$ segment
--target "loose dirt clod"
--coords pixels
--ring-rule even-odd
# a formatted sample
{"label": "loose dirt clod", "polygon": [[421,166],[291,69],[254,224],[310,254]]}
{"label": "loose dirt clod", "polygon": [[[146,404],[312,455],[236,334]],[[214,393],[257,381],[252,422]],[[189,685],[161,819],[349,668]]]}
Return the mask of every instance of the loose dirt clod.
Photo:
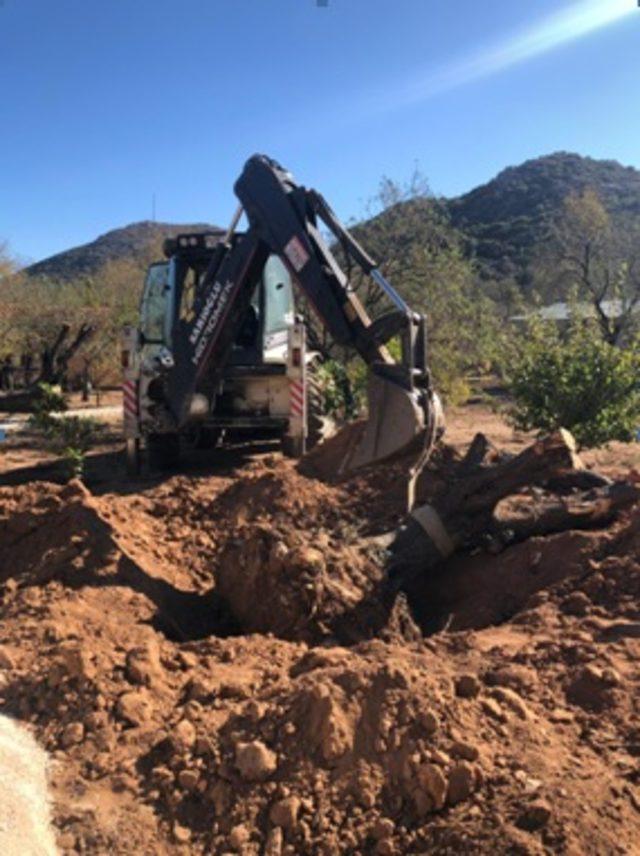
{"label": "loose dirt clod", "polygon": [[[461,554],[403,597],[392,598],[385,586],[383,536],[401,520],[404,492],[396,489],[399,462],[326,483],[307,477],[288,461],[265,456],[229,476],[175,476],[136,494],[94,496],[78,483],[64,489],[44,482],[0,490],[0,664],[2,709],[30,725],[44,747],[55,754],[52,783],[60,850],[65,853],[309,854],[496,853],[634,853],[640,831],[637,759],[640,748],[637,663],[640,652],[640,510],[633,508],[606,528],[532,538],[498,553]],[[434,458],[421,489],[426,496],[445,485],[453,454],[443,449]]]}

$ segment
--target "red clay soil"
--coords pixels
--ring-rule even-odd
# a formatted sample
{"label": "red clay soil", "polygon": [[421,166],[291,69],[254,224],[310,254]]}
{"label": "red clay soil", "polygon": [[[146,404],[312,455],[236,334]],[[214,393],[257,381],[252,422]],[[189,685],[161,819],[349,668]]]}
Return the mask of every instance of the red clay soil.
{"label": "red clay soil", "polygon": [[[52,782],[59,847],[63,854],[426,854],[635,854],[640,840],[640,510],[634,510],[605,531],[560,534],[511,547],[500,554],[456,558],[424,590],[423,625],[437,618],[439,633],[423,636],[402,597],[391,608],[377,597],[383,576],[379,536],[401,519],[402,495],[394,466],[331,484],[314,481],[275,455],[244,467],[232,477],[175,477],[137,494],[93,496],[78,482],[64,488],[43,482],[0,491],[0,709],[26,722],[53,756]],[[432,466],[431,490],[446,477],[447,456],[443,453]]]}

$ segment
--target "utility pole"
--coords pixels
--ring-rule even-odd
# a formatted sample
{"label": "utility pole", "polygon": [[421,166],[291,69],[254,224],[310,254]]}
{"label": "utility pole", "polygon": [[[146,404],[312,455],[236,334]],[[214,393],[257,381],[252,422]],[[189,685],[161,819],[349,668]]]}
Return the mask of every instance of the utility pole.
{"label": "utility pole", "polygon": [[156,223],[156,196],[155,192],[153,192],[152,197],[152,222]]}

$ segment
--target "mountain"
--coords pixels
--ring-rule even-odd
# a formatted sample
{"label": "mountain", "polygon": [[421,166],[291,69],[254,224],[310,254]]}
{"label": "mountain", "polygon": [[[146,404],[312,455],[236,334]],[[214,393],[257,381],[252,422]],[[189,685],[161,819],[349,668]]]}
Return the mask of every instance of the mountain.
{"label": "mountain", "polygon": [[[535,263],[562,211],[564,198],[590,187],[597,192],[619,228],[623,229],[635,218],[640,218],[640,171],[609,160],[597,160],[566,152],[558,152],[505,169],[489,182],[457,198],[436,200],[463,238],[463,244],[475,259],[483,279],[503,282],[508,279],[515,279],[526,293]],[[107,262],[122,259],[133,260],[143,266],[153,257],[161,257],[162,240],[181,231],[215,229],[205,224],[185,225],[145,221],[108,232],[92,242],[63,252],[30,266],[27,270],[30,274],[66,279],[91,273]],[[408,247],[423,232],[415,218],[433,216],[433,207],[418,200],[405,210],[407,228],[400,230]],[[380,255],[378,218],[397,217],[399,209],[395,206],[372,220],[361,224],[356,230],[374,256]]]}
{"label": "mountain", "polygon": [[564,199],[571,193],[578,193],[587,188],[595,190],[620,228],[632,219],[640,217],[640,171],[611,160],[597,160],[571,153],[558,152],[505,169],[489,182],[460,197],[443,201],[453,224],[467,239],[470,251],[476,257],[483,277],[493,279],[515,278],[524,287],[530,282],[532,265],[561,214]]}
{"label": "mountain", "polygon": [[107,232],[93,241],[62,252],[31,265],[25,270],[31,275],[66,280],[94,273],[101,267],[110,262],[124,260],[137,262],[144,267],[152,258],[162,258],[162,244],[165,238],[173,236],[181,232],[216,230],[220,227],[203,224],[177,224],[142,221]]}

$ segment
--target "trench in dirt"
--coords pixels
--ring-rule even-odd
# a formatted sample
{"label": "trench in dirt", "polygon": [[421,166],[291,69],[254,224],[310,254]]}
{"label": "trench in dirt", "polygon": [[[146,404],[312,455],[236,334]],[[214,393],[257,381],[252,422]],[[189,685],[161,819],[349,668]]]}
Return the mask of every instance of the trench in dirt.
{"label": "trench in dirt", "polygon": [[177,643],[203,640],[211,637],[224,638],[240,635],[242,630],[224,602],[213,589],[209,594],[201,595],[189,592],[174,591],[166,593],[161,604],[156,604],[157,610],[150,622],[152,628],[169,640]]}
{"label": "trench in dirt", "polygon": [[[371,546],[369,535],[391,530],[401,519],[402,491],[394,491],[393,472],[371,473],[348,484],[332,485],[302,475],[295,466],[273,455],[218,476],[175,476],[150,487],[138,506],[136,494],[92,496],[85,488],[24,487],[26,501],[11,524],[24,544],[24,556],[14,550],[11,568],[24,566],[25,583],[37,585],[59,573],[68,585],[123,585],[145,596],[155,609],[149,624],[171,641],[185,642],[250,633],[269,633],[278,638],[315,644],[330,639],[347,646],[381,635],[398,609],[397,598],[387,584],[388,555]],[[572,531],[515,544],[496,556],[485,552],[454,556],[440,567],[414,577],[402,590],[400,609],[426,637],[443,630],[477,629],[506,622],[523,609],[536,593],[584,571],[584,554],[592,554],[599,533]],[[116,567],[105,573],[114,551],[120,554]],[[436,471],[429,476],[437,487],[439,475]],[[52,557],[39,565],[42,554]]]}
{"label": "trench in dirt", "polygon": [[201,564],[207,589],[190,592],[166,581],[163,567],[154,568],[153,577],[131,563],[127,575],[130,584],[150,598],[156,610],[150,625],[173,642],[232,637],[247,633],[268,633],[285,640],[320,644],[328,640],[347,646],[380,636],[399,616],[425,637],[447,630],[476,630],[506,623],[565,580],[590,574],[590,565],[606,551],[606,529],[572,530],[512,544],[496,555],[483,550],[455,555],[435,569],[408,574],[405,586],[389,585],[390,555],[361,536],[362,532],[388,530],[390,521],[397,526],[400,493],[386,490],[388,506],[372,525],[371,509],[383,499],[378,482],[357,482],[347,490],[305,477],[293,466],[276,459],[250,464],[241,475],[233,472],[225,488],[212,498],[184,503],[195,485],[191,477],[180,478],[177,487],[178,501],[169,500],[176,488],[168,485],[155,515],[168,512],[187,546],[172,555],[173,564],[190,564],[193,534],[212,531],[217,543]]}
{"label": "trench in dirt", "polygon": [[[298,583],[295,579],[269,579],[269,557],[256,570],[258,575],[264,570],[266,579],[258,584],[254,595],[250,583],[246,590],[243,566],[232,557],[229,565],[218,567],[217,576],[238,581],[237,589],[244,592],[242,608],[235,610],[228,600],[214,589],[201,595],[162,586],[162,594],[147,590],[157,609],[151,626],[170,640],[180,642],[199,640],[211,637],[225,638],[260,631],[288,640],[302,639],[309,642],[322,644],[324,636],[347,647],[380,636],[398,608],[425,638],[446,630],[478,630],[507,623],[524,610],[539,603],[547,590],[572,578],[581,578],[590,573],[585,556],[592,562],[601,551],[598,543],[603,533],[597,530],[588,532],[572,531],[511,546],[498,555],[483,553],[457,555],[438,568],[412,576],[405,586],[391,585],[387,575],[389,559],[378,560],[375,583],[358,592],[358,600],[337,606],[331,602],[332,592],[325,589],[313,602],[294,603],[294,618],[280,622],[277,616],[282,609],[291,611],[291,599],[284,590],[273,587]],[[269,617],[255,622],[255,613],[261,600]],[[313,621],[312,613],[324,615],[329,629]],[[339,568],[339,574],[347,579],[353,566],[346,564]],[[232,600],[237,593],[232,583]]]}

